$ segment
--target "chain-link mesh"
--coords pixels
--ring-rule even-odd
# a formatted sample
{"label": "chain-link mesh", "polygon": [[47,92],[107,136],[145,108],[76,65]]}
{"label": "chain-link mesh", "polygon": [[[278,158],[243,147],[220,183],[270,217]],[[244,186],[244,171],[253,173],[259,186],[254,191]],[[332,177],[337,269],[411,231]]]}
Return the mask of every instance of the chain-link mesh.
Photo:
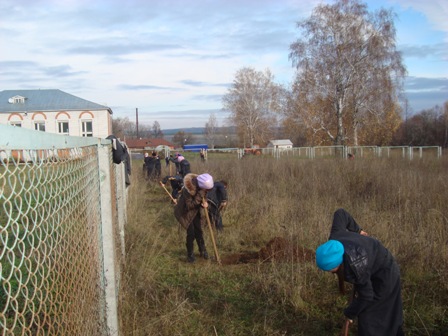
{"label": "chain-link mesh", "polygon": [[53,150],[0,150],[0,275],[1,279],[0,296],[0,329],[4,335],[107,335],[107,328],[103,290],[101,232],[100,185],[98,168],[97,145],[77,148]]}

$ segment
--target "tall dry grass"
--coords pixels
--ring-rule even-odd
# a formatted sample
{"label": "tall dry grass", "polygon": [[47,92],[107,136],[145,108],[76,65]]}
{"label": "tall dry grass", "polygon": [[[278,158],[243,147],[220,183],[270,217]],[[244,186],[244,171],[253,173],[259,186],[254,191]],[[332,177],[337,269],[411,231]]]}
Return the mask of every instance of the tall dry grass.
{"label": "tall dry grass", "polygon": [[[406,335],[448,335],[448,162],[447,158],[426,160],[357,159],[353,161],[334,159],[306,160],[288,157],[277,160],[270,157],[249,157],[242,159],[217,154],[204,163],[192,156],[188,158],[195,173],[209,172],[216,179],[223,179],[229,182],[229,205],[224,214],[224,232],[217,236],[218,249],[221,255],[258,250],[274,237],[286,238],[298,246],[314,249],[328,238],[333,212],[342,206],[351,213],[364,230],[380,240],[395,256],[401,268]],[[338,335],[343,319],[342,311],[348,299],[338,293],[336,280],[332,275],[318,270],[313,263],[277,262],[220,266],[213,262],[200,260],[194,265],[186,263],[185,232],[178,227],[167,195],[158,185],[145,182],[138,162],[132,176],[126,232],[126,267],[123,284],[124,293],[121,307],[124,335]],[[213,251],[211,242],[205,229],[207,250]]]}

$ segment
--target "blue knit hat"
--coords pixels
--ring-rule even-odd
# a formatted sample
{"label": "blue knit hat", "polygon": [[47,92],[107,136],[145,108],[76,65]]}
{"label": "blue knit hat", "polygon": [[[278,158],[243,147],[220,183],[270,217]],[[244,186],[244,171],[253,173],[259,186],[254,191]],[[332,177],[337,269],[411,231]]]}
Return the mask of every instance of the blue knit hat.
{"label": "blue knit hat", "polygon": [[331,270],[337,267],[342,264],[343,258],[344,248],[341,242],[334,240],[330,240],[325,243],[319,246],[316,250],[316,263],[319,268],[325,271]]}

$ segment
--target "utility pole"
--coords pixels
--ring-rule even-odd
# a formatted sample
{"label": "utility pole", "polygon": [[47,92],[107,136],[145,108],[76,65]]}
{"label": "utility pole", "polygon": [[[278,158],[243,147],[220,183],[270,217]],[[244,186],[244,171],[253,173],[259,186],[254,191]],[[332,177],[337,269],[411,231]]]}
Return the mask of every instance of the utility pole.
{"label": "utility pole", "polygon": [[139,138],[139,130],[138,115],[138,108],[136,108],[136,134],[138,140]]}

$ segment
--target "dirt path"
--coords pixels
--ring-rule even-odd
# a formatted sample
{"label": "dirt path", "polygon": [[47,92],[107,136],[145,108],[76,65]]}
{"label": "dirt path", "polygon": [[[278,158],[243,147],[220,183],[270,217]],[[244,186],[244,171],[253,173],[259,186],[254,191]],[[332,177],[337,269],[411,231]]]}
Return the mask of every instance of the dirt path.
{"label": "dirt path", "polygon": [[303,247],[294,245],[286,239],[281,237],[275,237],[268,242],[266,246],[262,248],[257,252],[249,252],[226,255],[221,257],[221,261],[223,265],[229,265],[243,263],[247,263],[264,262],[273,260],[281,262],[283,261],[306,262],[314,261],[315,255],[314,251],[307,249]]}

